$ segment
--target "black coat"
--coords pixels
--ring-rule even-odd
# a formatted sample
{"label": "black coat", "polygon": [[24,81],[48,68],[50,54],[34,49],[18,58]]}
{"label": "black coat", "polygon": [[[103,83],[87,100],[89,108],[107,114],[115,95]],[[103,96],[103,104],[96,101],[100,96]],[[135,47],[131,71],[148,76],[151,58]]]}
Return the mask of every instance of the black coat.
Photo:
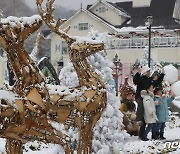
{"label": "black coat", "polygon": [[136,96],[135,94],[136,98],[141,97],[140,93],[142,89],[143,90],[146,90],[146,85],[152,83],[154,87],[156,87],[160,84],[162,83],[164,76],[164,74],[160,74],[159,78],[157,80],[153,80],[153,78],[151,77],[148,78],[148,77],[144,75],[142,77],[141,74],[137,73],[136,73],[133,79],[134,84],[137,85]]}

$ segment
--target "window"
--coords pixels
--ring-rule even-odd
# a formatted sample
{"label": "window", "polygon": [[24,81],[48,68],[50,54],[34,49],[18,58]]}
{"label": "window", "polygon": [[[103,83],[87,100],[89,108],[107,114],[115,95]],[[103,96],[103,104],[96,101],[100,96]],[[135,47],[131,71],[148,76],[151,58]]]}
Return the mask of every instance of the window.
{"label": "window", "polygon": [[103,13],[107,11],[107,10],[109,10],[104,7],[99,7],[99,13]]}
{"label": "window", "polygon": [[62,41],[62,55],[68,54],[67,53],[67,43],[64,41]]}
{"label": "window", "polygon": [[78,26],[74,25],[74,29],[77,29],[77,27]]}
{"label": "window", "polygon": [[88,30],[88,23],[79,23],[79,31]]}

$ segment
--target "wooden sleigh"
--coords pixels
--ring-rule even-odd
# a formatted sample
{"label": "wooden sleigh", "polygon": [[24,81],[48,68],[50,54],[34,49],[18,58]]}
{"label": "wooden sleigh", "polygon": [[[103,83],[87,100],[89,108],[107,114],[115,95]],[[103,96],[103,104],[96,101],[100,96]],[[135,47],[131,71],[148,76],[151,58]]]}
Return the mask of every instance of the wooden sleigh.
{"label": "wooden sleigh", "polygon": [[[29,18],[12,18],[8,20],[2,19],[0,23],[0,41],[7,55],[10,66],[15,75],[16,81],[13,89],[14,99],[10,100],[1,98],[0,111],[0,121],[1,125],[0,130],[0,137],[7,138],[6,147],[7,153],[12,154],[22,153],[22,145],[28,141],[37,140],[48,143],[53,143],[61,145],[64,149],[65,153],[73,153],[71,139],[66,135],[52,127],[51,122],[54,121],[64,124],[65,128],[74,127],[78,127],[79,133],[77,152],[86,154],[91,153],[92,147],[93,129],[96,123],[99,119],[106,106],[107,99],[105,86],[98,74],[95,73],[87,62],[86,58],[95,53],[104,49],[104,43],[92,43],[84,42],[79,44],[73,36],[73,38],[68,35],[66,30],[64,31],[60,30],[60,26],[63,22],[63,20],[59,19],[55,21],[52,14],[53,12],[52,4],[54,3],[54,0],[48,0],[46,6],[46,11],[43,10],[42,6],[43,0],[36,0],[41,18],[38,16],[34,16],[30,18],[31,22],[26,22]],[[69,57],[77,74],[79,81],[79,87],[70,90],[67,94],[49,93],[50,90],[45,83],[36,65],[28,55],[23,46],[25,41],[31,34],[39,29],[42,24],[42,19],[52,31],[67,41],[68,47]]]}

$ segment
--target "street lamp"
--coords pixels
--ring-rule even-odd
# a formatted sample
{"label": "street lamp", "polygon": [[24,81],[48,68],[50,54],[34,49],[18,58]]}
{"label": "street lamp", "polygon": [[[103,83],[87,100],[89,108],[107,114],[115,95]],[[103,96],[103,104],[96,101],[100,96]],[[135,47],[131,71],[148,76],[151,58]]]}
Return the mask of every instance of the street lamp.
{"label": "street lamp", "polygon": [[122,68],[122,63],[121,63],[119,58],[118,60],[118,57],[117,52],[114,58],[113,57],[113,62],[115,66],[116,74],[115,78],[116,76],[116,96],[118,96],[118,83],[119,73]]}
{"label": "street lamp", "polygon": [[147,18],[146,23],[147,27],[148,25],[149,33],[149,48],[148,52],[149,50],[148,57],[148,66],[150,67],[151,56],[150,58],[151,54],[151,27],[153,22],[153,18],[150,14]]}

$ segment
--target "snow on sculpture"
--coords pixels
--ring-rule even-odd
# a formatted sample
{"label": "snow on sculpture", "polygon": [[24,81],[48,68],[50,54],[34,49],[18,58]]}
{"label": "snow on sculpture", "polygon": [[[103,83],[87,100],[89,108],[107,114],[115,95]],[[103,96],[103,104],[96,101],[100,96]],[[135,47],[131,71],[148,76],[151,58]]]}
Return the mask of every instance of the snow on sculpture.
{"label": "snow on sculpture", "polygon": [[5,80],[5,63],[3,59],[4,58],[0,56],[0,72],[1,70],[0,77],[0,88],[2,88]]}
{"label": "snow on sculpture", "polygon": [[[41,7],[43,0],[37,0],[37,3],[41,17],[36,14],[36,16],[20,18],[14,17],[9,17],[0,21],[0,41],[5,51],[12,70],[15,75],[16,81],[12,91],[0,90],[0,137],[7,138],[6,147],[7,154],[17,154],[22,153],[22,145],[28,141],[33,140],[37,140],[49,143],[53,143],[61,145],[64,149],[65,153],[73,153],[70,137],[57,130],[53,127],[52,122],[58,122],[64,124],[67,129],[70,127],[77,127],[79,130],[78,148],[78,153],[91,153],[93,132],[93,128],[101,116],[102,113],[106,106],[107,99],[105,86],[98,74],[95,73],[87,62],[86,57],[104,49],[104,43],[98,42],[90,40],[88,44],[86,40],[79,41],[78,39],[70,37],[66,32],[59,30],[59,26],[63,23],[60,18],[56,23],[52,17],[52,4],[55,0],[49,0],[47,3],[47,13],[45,13]],[[74,89],[70,89],[66,94],[63,90],[61,94],[54,93],[50,93],[51,89],[47,87],[42,76],[33,60],[32,60],[23,47],[25,41],[31,34],[39,29],[42,24],[41,16],[51,30],[66,40],[69,48],[69,57],[77,73],[80,85]]]}
{"label": "snow on sculpture", "polygon": [[46,12],[42,7],[43,0],[36,0],[40,15],[45,23],[51,30],[51,31],[55,33],[65,40],[68,46],[69,57],[77,74],[79,82],[79,86],[75,89],[72,90],[72,94],[65,96],[55,95],[51,98],[54,100],[51,104],[56,104],[57,108],[55,113],[58,115],[56,120],[62,123],[64,123],[66,128],[72,126],[76,126],[79,130],[78,148],[77,149],[78,153],[91,153],[92,145],[93,129],[96,123],[100,118],[102,113],[106,106],[107,99],[105,86],[101,79],[99,75],[93,71],[88,63],[86,58],[91,55],[95,53],[104,49],[104,44],[101,42],[94,41],[90,39],[84,40],[84,39],[72,37],[67,34],[69,27],[65,31],[60,30],[60,27],[65,20],[59,19],[57,21],[54,19],[52,14],[54,10],[52,6],[55,0],[48,0],[46,4]]}

